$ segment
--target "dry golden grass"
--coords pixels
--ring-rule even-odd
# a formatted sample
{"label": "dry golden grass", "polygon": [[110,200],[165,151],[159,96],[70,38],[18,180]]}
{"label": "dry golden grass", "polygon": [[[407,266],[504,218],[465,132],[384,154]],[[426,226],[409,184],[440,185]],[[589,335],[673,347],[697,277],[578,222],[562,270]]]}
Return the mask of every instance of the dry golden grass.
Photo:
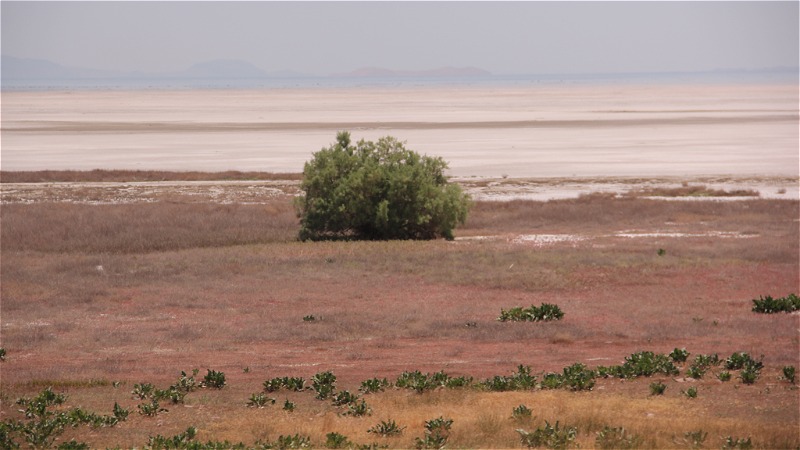
{"label": "dry golden grass", "polygon": [[[546,420],[578,427],[581,447],[593,447],[595,433],[607,424],[643,436],[645,448],[682,447],[683,433],[700,429],[709,432],[706,447],[719,447],[726,436],[751,437],[758,448],[783,448],[800,446],[798,390],[778,379],[782,365],[799,365],[798,315],[759,315],[750,312],[750,300],[763,294],[783,295],[800,290],[798,202],[765,200],[726,202],[674,202],[600,196],[552,202],[479,202],[459,236],[492,236],[487,240],[295,243],[297,223],[289,196],[272,198],[262,205],[160,202],[123,205],[64,204],[3,205],[0,215],[1,250],[0,281],[2,347],[9,352],[2,366],[0,421],[17,415],[13,400],[51,385],[70,396],[69,404],[108,414],[115,401],[136,411],[130,392],[134,383],[151,382],[166,388],[183,370],[212,368],[226,372],[229,385],[221,391],[204,390],[187,395],[186,403],[152,419],[134,414],[122,427],[89,431],[83,428],[65,433],[98,447],[143,445],[150,434],[176,435],[192,424],[200,430],[199,438],[252,442],[295,433],[308,434],[320,448],[327,432],[336,431],[359,443],[376,442],[407,449],[422,432],[424,421],[443,415],[454,419],[450,448],[518,448],[517,428],[534,429]],[[519,364],[531,365],[537,376],[580,361],[592,366],[619,364],[626,355],[641,350],[667,352],[685,346],[692,354],[745,352],[764,356],[765,371],[754,386],[719,382],[711,375],[696,383],[701,393],[692,401],[679,393],[690,384],[666,377],[667,395],[650,398],[647,379],[631,381],[599,380],[594,392],[543,391],[500,393],[459,390],[417,394],[399,390],[365,396],[374,413],[368,418],[343,417],[329,403],[315,400],[312,393],[274,393],[279,404],[260,410],[243,406],[264,380],[278,376],[310,376],[326,369],[338,374],[340,388],[356,390],[360,381],[374,376],[394,378],[405,370],[439,371],[482,378],[509,374]],[[557,303],[567,314],[560,322],[533,324],[496,322],[500,308],[543,303]],[[540,246],[513,240],[519,234],[580,234],[587,239]],[[400,438],[381,438],[365,432],[379,421],[393,419],[407,428]],[[694,233],[693,237],[618,237],[621,231]],[[510,419],[513,406],[530,406],[536,419],[522,426]],[[286,397],[299,405],[290,415],[279,408]],[[320,319],[311,323],[301,319],[309,313]]]}

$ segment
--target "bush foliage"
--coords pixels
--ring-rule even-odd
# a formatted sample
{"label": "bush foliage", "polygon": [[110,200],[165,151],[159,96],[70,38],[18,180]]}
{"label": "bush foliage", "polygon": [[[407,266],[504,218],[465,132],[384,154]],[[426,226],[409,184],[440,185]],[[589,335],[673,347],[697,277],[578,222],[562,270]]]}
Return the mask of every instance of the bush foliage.
{"label": "bush foliage", "polygon": [[315,153],[312,160],[305,164],[301,187],[306,194],[297,198],[296,207],[301,223],[300,240],[348,239],[383,240],[394,239],[433,239],[439,237],[452,239],[454,227],[465,222],[470,204],[469,198],[458,185],[448,183],[444,174],[447,164],[442,158],[423,156],[405,148],[404,143],[392,137],[384,137],[375,142],[362,140],[352,145],[349,132],[338,132],[336,143]]}

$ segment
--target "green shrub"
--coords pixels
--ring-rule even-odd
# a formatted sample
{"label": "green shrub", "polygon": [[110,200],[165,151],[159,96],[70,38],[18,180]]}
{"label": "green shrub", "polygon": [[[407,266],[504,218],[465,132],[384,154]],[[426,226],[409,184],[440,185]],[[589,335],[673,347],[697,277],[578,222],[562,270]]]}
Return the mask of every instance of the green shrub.
{"label": "green shrub", "polygon": [[135,384],[131,393],[139,399],[145,399],[150,397],[154,394],[155,388],[152,384],[148,383],[143,383],[139,384]]}
{"label": "green shrub", "polygon": [[544,427],[540,427],[531,432],[521,429],[516,430],[520,437],[522,445],[529,448],[547,447],[553,449],[565,449],[575,445],[575,440],[577,436],[577,427],[568,427],[560,428],[558,420],[553,427],[546,421]]}
{"label": "green shrub", "polygon": [[316,321],[316,317],[313,315],[307,315],[303,317],[302,320],[306,322],[311,322]]}
{"label": "green shrub", "polygon": [[501,313],[497,320],[502,322],[511,321],[530,321],[534,322],[541,321],[552,321],[562,319],[564,315],[563,311],[555,304],[542,303],[539,308],[532,304],[530,308],[514,307],[508,310],[501,309]]}
{"label": "green shrub", "polygon": [[204,387],[217,389],[221,389],[225,386],[226,382],[225,374],[220,371],[216,371],[209,369],[201,383],[201,387]]}
{"label": "green shrub", "polygon": [[268,448],[283,449],[307,449],[312,448],[312,445],[310,437],[297,434],[292,435],[280,435],[274,443],[264,447]]}
{"label": "green shrub", "polygon": [[760,374],[759,370],[758,370],[753,367],[745,367],[740,373],[739,377],[743,384],[754,384],[758,378]]}
{"label": "green shrub", "polygon": [[679,374],[679,370],[668,356],[663,354],[656,354],[651,351],[642,351],[626,356],[623,364],[618,366],[600,366],[596,368],[596,375],[602,377],[633,378],[641,376],[649,377],[657,374],[670,375],[675,375]]}
{"label": "green shrub", "polygon": [[746,438],[736,438],[729,436],[724,440],[723,449],[730,449],[749,450],[753,448],[753,445],[750,437]]}
{"label": "green shrub", "polygon": [[270,404],[275,404],[276,400],[273,398],[268,397],[263,393],[253,393],[247,403],[247,407],[263,408]]}
{"label": "green shrub", "polygon": [[[111,416],[103,416],[88,412],[80,408],[63,409],[63,405],[66,401],[66,395],[54,392],[51,388],[46,388],[33,398],[19,398],[15,403],[23,408],[19,410],[24,416],[24,420],[8,419],[0,423],[0,448],[7,448],[11,449],[20,448],[19,440],[26,442],[32,448],[54,448],[54,443],[58,436],[63,433],[66,427],[76,427],[84,424],[96,428],[114,426],[127,418],[129,411],[121,408],[116,402]],[[73,440],[62,444],[66,448],[85,448],[85,444]]]}
{"label": "green shrub", "polygon": [[292,391],[303,391],[305,388],[305,379],[301,377],[277,377],[265,381],[263,385],[265,392],[270,393],[275,392],[282,388]]}
{"label": "green shrub", "polygon": [[684,348],[681,349],[675,348],[669,355],[673,362],[678,363],[687,361],[689,354],[689,352]]}
{"label": "green shrub", "polygon": [[683,444],[691,448],[696,449],[702,448],[708,434],[701,429],[700,430],[687,432],[684,435]]}
{"label": "green shrub", "polygon": [[149,438],[147,448],[154,449],[175,449],[188,447],[189,443],[195,438],[197,430],[193,426],[186,429],[188,430],[171,437],[165,437],[161,435],[152,436]]}
{"label": "green shrub", "polygon": [[731,377],[731,373],[727,370],[723,370],[717,374],[717,378],[721,381],[725,382],[730,381]]}
{"label": "green shrub", "polygon": [[421,393],[427,390],[432,390],[441,387],[453,388],[471,385],[472,379],[468,377],[459,377],[453,378],[443,371],[437,372],[432,374],[426,373],[422,373],[418,370],[411,372],[405,371],[399,375],[394,385],[399,388],[416,390],[414,391]]}
{"label": "green shrub", "polygon": [[339,433],[335,432],[331,432],[326,435],[325,447],[331,449],[340,449],[347,448],[350,444],[350,443],[347,437]]}
{"label": "green shrub", "polygon": [[596,374],[595,371],[589,369],[584,365],[580,363],[576,363],[571,366],[564,368],[562,374],[552,373],[545,374],[539,386],[544,389],[555,389],[562,388],[575,391],[586,390],[590,390],[594,387]]}
{"label": "green shrub", "polygon": [[796,379],[796,371],[795,367],[790,365],[791,366],[784,366],[782,370],[783,374],[783,378],[793,384],[795,383]]}
{"label": "green shrub", "polygon": [[602,430],[598,432],[595,441],[595,447],[601,449],[633,449],[640,448],[642,444],[642,438],[636,435],[629,434],[623,427],[615,428],[605,426]]}
{"label": "green shrub", "polygon": [[405,427],[399,427],[395,421],[390,419],[389,421],[383,421],[383,420],[374,426],[367,430],[368,433],[378,434],[385,437],[396,436],[401,434]]}
{"label": "green shrub", "polygon": [[180,377],[174,386],[175,388],[184,392],[190,392],[194,391],[197,387],[197,383],[195,378],[200,370],[196,368],[192,370],[192,375],[188,376],[185,371],[181,371],[181,375]]}
{"label": "green shrub", "polygon": [[371,415],[372,410],[366,403],[363,399],[359,401],[354,401],[347,404],[347,408],[343,415],[353,416],[358,417]]}
{"label": "green shrub", "polygon": [[422,156],[405,148],[403,143],[392,137],[384,137],[375,142],[362,140],[352,145],[349,132],[339,132],[334,144],[313,154],[313,159],[305,164],[301,186],[304,193],[295,202],[301,226],[300,240],[341,239],[432,239],[438,237],[453,238],[453,229],[466,221],[470,200],[458,185],[448,183],[444,174],[447,164],[440,158]]}
{"label": "green shrub", "polygon": [[753,304],[752,311],[759,313],[773,313],[786,312],[788,313],[800,310],[800,297],[792,293],[785,297],[779,298],[773,298],[770,296],[765,296],[752,300]]}
{"label": "green shrub", "polygon": [[344,390],[337,393],[333,395],[332,402],[334,406],[342,406],[347,405],[353,403],[357,401],[359,397],[353,394],[348,391]]}
{"label": "green shrub", "polygon": [[512,419],[520,422],[529,421],[532,419],[532,410],[522,404],[512,409]]}
{"label": "green shrub", "polygon": [[359,391],[365,394],[381,392],[392,385],[386,378],[381,379],[375,378],[362,381]]}
{"label": "green shrub", "polygon": [[531,368],[528,366],[518,365],[517,372],[509,376],[498,376],[485,380],[478,385],[485,390],[502,392],[503,391],[513,391],[534,389],[536,382],[536,377],[531,374]]}
{"label": "green shrub", "polygon": [[724,364],[724,368],[728,370],[738,370],[743,368],[748,365],[757,365],[761,363],[755,361],[748,353],[742,352],[734,352],[730,357],[726,359]]}
{"label": "green shrub", "polygon": [[153,398],[149,402],[145,402],[137,405],[140,414],[146,416],[155,416],[162,412],[167,412],[168,410],[164,408],[160,407],[159,403],[157,399]]}
{"label": "green shrub", "polygon": [[313,390],[317,393],[316,397],[319,399],[326,399],[332,395],[335,390],[336,376],[330,371],[326,371],[324,372],[320,372],[314,375],[311,380]]}
{"label": "green shrub", "polygon": [[292,412],[294,411],[296,407],[295,403],[292,402],[287,399],[285,401],[282,409],[288,412]]}
{"label": "green shrub", "polygon": [[663,395],[665,391],[667,386],[663,383],[661,382],[654,382],[650,384],[650,391],[651,395]]}
{"label": "green shrub", "polygon": [[695,387],[689,387],[686,391],[682,391],[683,394],[689,398],[696,398],[698,393],[698,389]]}
{"label": "green shrub", "polygon": [[0,347],[0,361],[5,361],[6,355],[6,349],[2,347]]}
{"label": "green shrub", "polygon": [[415,438],[416,449],[439,449],[444,447],[449,437],[451,427],[453,423],[452,419],[446,419],[441,416],[440,417],[426,421],[425,424],[425,430],[423,438]]}

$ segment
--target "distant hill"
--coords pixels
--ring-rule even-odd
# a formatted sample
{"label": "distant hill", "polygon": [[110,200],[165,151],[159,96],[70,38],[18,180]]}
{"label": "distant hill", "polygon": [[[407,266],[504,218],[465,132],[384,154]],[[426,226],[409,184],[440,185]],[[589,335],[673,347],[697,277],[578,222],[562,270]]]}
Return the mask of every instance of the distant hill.
{"label": "distant hill", "polygon": [[26,79],[31,80],[62,79],[101,78],[110,78],[124,76],[123,72],[101,70],[63,66],[47,60],[19,58],[2,54],[0,73],[3,79],[20,80]]}
{"label": "distant hill", "polygon": [[47,60],[19,58],[3,54],[0,69],[3,80],[65,80],[98,79],[179,79],[187,78],[208,79],[257,79],[275,77],[283,78],[300,77],[305,75],[292,71],[285,71],[267,72],[249,62],[238,60],[215,60],[197,63],[184,70],[161,73],[131,72],[102,70],[74,67],[67,67]]}
{"label": "distant hill", "polygon": [[417,71],[399,70],[395,70],[377,67],[367,67],[358,69],[350,72],[333,74],[334,77],[487,77],[493,75],[489,72],[480,68],[470,67],[448,67],[434,69]]}
{"label": "distant hill", "polygon": [[185,70],[169,75],[174,76],[193,78],[224,78],[228,79],[243,78],[264,78],[268,76],[266,72],[252,64],[241,60],[215,60],[198,63]]}

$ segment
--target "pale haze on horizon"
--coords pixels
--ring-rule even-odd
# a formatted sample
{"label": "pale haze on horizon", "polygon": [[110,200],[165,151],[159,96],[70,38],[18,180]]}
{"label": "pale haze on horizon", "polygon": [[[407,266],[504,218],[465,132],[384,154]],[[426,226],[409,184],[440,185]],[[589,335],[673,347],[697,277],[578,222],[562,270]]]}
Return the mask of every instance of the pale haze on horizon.
{"label": "pale haze on horizon", "polygon": [[199,62],[221,59],[245,60],[266,71],[292,70],[313,75],[325,75],[367,67],[381,67],[398,70],[423,70],[446,66],[482,68],[495,74],[602,73],[703,71],[726,69],[758,70],[770,67],[798,67],[800,2],[788,2],[25,2],[1,1],[3,55],[48,60],[65,66],[154,73],[181,70]]}

